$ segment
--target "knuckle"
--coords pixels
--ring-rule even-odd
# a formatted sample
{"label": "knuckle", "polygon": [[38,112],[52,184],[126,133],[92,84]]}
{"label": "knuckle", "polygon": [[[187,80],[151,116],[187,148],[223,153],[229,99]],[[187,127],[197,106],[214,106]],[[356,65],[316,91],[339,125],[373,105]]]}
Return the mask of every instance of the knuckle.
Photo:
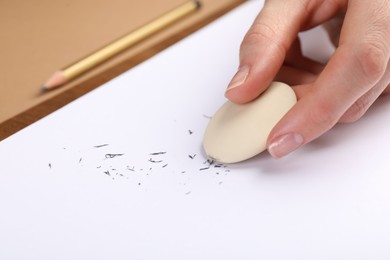
{"label": "knuckle", "polygon": [[279,53],[284,55],[287,51],[287,47],[283,45],[280,41],[279,35],[275,29],[271,26],[263,22],[256,22],[251,28],[245,36],[241,44],[240,49],[243,51],[249,46],[259,47],[264,46],[271,46],[276,47],[276,49]]}
{"label": "knuckle", "polygon": [[388,61],[387,55],[381,45],[377,43],[373,43],[373,40],[368,43],[362,44],[359,49],[357,55],[357,59],[360,70],[362,74],[363,80],[365,80],[368,84],[373,85],[375,84],[381,79],[385,72],[387,67]]}
{"label": "knuckle", "polygon": [[246,35],[243,41],[249,44],[257,44],[257,43],[265,40],[267,41],[271,41],[275,38],[276,34],[275,30],[270,26],[265,23],[260,22],[256,22],[258,23],[253,24],[251,28]]}
{"label": "knuckle", "polygon": [[344,114],[340,120],[340,122],[347,123],[352,123],[358,121],[365,113],[368,109],[369,105],[365,98],[360,98],[362,99],[357,100]]}

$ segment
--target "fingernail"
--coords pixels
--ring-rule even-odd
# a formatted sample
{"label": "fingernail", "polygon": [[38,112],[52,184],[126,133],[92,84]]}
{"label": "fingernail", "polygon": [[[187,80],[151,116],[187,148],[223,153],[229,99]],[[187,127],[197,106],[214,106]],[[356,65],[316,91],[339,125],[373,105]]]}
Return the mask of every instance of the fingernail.
{"label": "fingernail", "polygon": [[290,133],[279,137],[275,140],[268,146],[268,150],[271,155],[275,158],[280,158],[286,155],[295,150],[299,147],[304,143],[304,140],[302,136],[298,134],[294,133]]}
{"label": "fingernail", "polygon": [[236,73],[228,86],[226,91],[227,91],[242,85],[245,82],[249,72],[249,67],[247,66],[243,66],[239,68],[239,69]]}

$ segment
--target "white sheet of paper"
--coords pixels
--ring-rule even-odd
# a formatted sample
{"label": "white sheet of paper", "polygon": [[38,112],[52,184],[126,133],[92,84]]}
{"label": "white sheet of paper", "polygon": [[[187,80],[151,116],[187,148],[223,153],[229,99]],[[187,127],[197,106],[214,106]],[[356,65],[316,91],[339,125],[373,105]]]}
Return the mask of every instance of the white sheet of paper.
{"label": "white sheet of paper", "polygon": [[[238,49],[243,36],[261,7],[263,1],[250,1],[222,18],[151,59],[0,143],[0,259],[246,259],[390,259],[390,134],[390,97],[381,98],[359,122],[348,125],[339,125],[322,137],[284,159],[274,160],[266,152],[246,162],[233,165],[208,165],[200,144],[209,118],[225,100],[223,93],[238,64]],[[308,52],[330,55],[328,41],[309,33],[302,36],[313,40],[305,47]],[[321,52],[312,48],[323,45]],[[314,34],[324,34],[319,29]]]}

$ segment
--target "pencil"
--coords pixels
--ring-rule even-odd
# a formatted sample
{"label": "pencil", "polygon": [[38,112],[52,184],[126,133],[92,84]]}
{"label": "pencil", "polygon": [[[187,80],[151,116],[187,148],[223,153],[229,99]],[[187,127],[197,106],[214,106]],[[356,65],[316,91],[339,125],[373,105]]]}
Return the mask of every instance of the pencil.
{"label": "pencil", "polygon": [[159,31],[199,9],[201,5],[200,1],[193,0],[181,5],[147,24],[98,50],[84,58],[56,72],[43,84],[42,89],[45,91],[53,89],[63,85],[94,67],[116,55],[128,48],[136,44]]}

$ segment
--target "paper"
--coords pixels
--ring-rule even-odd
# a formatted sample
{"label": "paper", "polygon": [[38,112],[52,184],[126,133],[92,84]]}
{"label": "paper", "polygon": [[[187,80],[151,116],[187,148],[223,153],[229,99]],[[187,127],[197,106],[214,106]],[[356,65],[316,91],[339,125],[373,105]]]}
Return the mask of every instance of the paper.
{"label": "paper", "polygon": [[[201,148],[202,135],[210,117],[225,100],[223,96],[224,90],[238,65],[238,49],[243,36],[261,7],[263,1],[249,1],[222,18],[151,59],[0,143],[0,249],[0,259],[256,259],[390,259],[390,167],[388,161],[390,150],[389,97],[381,98],[359,122],[348,125],[340,125],[316,141],[283,159],[274,160],[266,152],[248,161],[233,165],[208,164]],[[313,36],[313,46],[321,39]]]}

